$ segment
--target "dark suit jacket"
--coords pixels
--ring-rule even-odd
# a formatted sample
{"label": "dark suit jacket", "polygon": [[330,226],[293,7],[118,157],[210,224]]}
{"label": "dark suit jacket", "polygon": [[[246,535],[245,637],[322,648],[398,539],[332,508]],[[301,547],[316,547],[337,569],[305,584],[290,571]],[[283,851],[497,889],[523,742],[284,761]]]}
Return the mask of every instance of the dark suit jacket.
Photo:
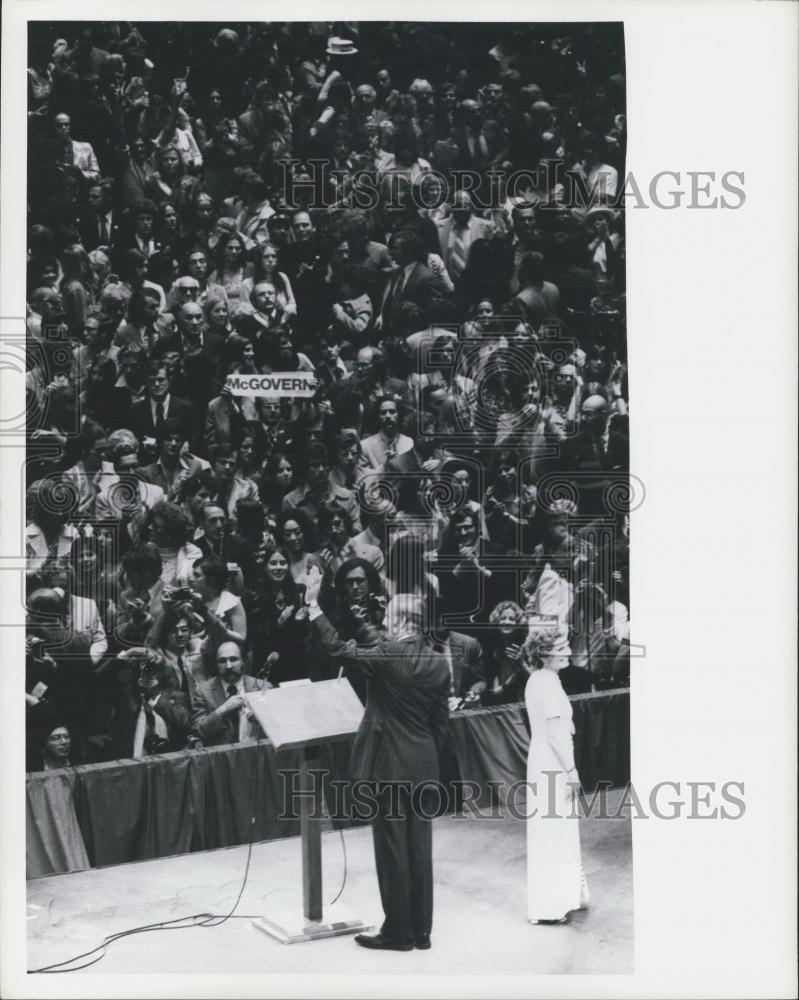
{"label": "dark suit jacket", "polygon": [[[123,683],[115,707],[111,733],[111,748],[114,760],[131,757],[133,753],[136,728],[141,705],[137,688],[133,682]],[[164,691],[160,695],[153,711],[165,721],[168,734],[168,744],[161,752],[169,752],[184,749],[190,728],[190,709],[188,696],[182,692]]]}
{"label": "dark suit jacket", "polygon": [[401,781],[413,784],[439,780],[438,753],[443,743],[448,723],[449,670],[444,655],[435,652],[422,636],[412,636],[398,641],[386,640],[371,648],[359,648],[353,640],[343,643],[330,623],[323,614],[313,622],[313,628],[328,653],[357,667],[369,679],[365,713],[353,745],[350,767],[352,781]]}
{"label": "dark suit jacket", "polygon": [[564,444],[562,454],[558,464],[560,473],[567,479],[572,477],[579,492],[579,512],[586,515],[611,515],[615,513],[607,493],[615,486],[623,486],[628,483],[629,457],[629,440],[625,435],[611,428],[606,452],[596,446],[594,436],[586,429]]}
{"label": "dark suit jacket", "polygon": [[114,251],[120,240],[122,231],[119,220],[119,215],[115,209],[111,211],[111,223],[108,241],[104,244],[100,240],[97,216],[87,213],[81,218],[79,230],[82,244],[87,253],[105,244]]}
{"label": "dark suit jacket", "polygon": [[454,694],[458,697],[464,697],[472,686],[481,681],[485,681],[485,673],[483,665],[483,650],[477,639],[460,632],[450,631],[449,639],[452,661]]}
{"label": "dark suit jacket", "polygon": [[[187,440],[194,442],[198,435],[197,418],[195,409],[192,403],[171,394],[166,419],[178,421],[183,427]],[[136,436],[140,443],[144,437],[157,438],[155,424],[153,419],[150,399],[146,398],[130,406],[129,428]]]}
{"label": "dark suit jacket", "polygon": [[588,429],[582,431],[564,445],[560,465],[561,471],[598,470],[627,470],[629,466],[629,441],[625,435],[610,428],[607,450],[597,449],[594,437]]}
{"label": "dark suit jacket", "polygon": [[[217,710],[228,698],[225,685],[221,678],[217,677],[207,681],[198,683],[192,693],[191,706],[191,721],[192,731],[208,746],[220,745],[239,742],[239,713],[220,714]],[[267,686],[265,681],[244,674],[243,679],[245,692],[261,691]]]}
{"label": "dark suit jacket", "polygon": [[439,553],[438,559],[432,570],[439,579],[440,593],[445,611],[451,615],[458,615],[458,628],[469,634],[473,629],[479,634],[496,604],[503,600],[511,599],[516,600],[518,596],[518,580],[515,572],[507,567],[507,561],[503,548],[483,538],[479,545],[479,561],[492,573],[488,578],[476,570],[468,569],[456,575],[453,571],[459,560],[458,556]]}
{"label": "dark suit jacket", "polygon": [[[417,263],[405,283],[400,294],[396,296],[394,291],[395,285],[394,280],[388,282],[384,293],[381,311],[385,333],[398,332],[406,328],[421,329],[429,322],[445,320],[451,305],[446,288],[440,278],[433,274],[427,266],[421,263]],[[403,309],[406,304],[414,307],[412,322],[403,315]]]}

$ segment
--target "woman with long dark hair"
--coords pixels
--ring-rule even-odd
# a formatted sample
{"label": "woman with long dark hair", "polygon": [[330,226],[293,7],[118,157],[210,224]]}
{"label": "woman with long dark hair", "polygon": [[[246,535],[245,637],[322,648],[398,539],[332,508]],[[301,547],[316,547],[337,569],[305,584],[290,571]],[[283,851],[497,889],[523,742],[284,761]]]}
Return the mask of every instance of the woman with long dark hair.
{"label": "woman with long dark hair", "polygon": [[282,510],[276,520],[276,535],[278,543],[285,549],[289,557],[291,573],[295,582],[299,585],[305,585],[308,571],[311,567],[316,567],[324,574],[325,570],[324,565],[315,552],[317,548],[313,523],[303,511],[296,509]]}
{"label": "woman with long dark hair", "polygon": [[259,246],[255,253],[252,277],[245,278],[244,285],[250,297],[255,286],[262,282],[270,282],[274,285],[276,292],[276,301],[287,317],[296,316],[297,307],[293,291],[288,276],[277,268],[278,256],[276,247],[269,241]]}
{"label": "woman with long dark hair", "polygon": [[[254,667],[259,667],[269,661],[269,681],[274,684],[310,676],[309,637],[308,611],[305,607],[305,586],[297,584],[291,573],[291,553],[271,542],[264,544],[258,554],[254,588],[246,590],[244,599],[252,626],[251,637]],[[274,660],[271,654],[278,654]]]}
{"label": "woman with long dark hair", "polygon": [[209,281],[221,285],[225,290],[231,304],[241,301],[249,302],[249,295],[244,283],[247,276],[246,253],[245,243],[240,235],[234,231],[227,231],[221,235],[215,249],[216,264],[214,272],[209,276]]}
{"label": "woman with long dark hair", "polygon": [[261,498],[264,505],[267,510],[277,515],[282,509],[282,502],[284,498],[296,485],[295,466],[296,462],[293,456],[284,451],[274,451],[269,455],[261,480]]}

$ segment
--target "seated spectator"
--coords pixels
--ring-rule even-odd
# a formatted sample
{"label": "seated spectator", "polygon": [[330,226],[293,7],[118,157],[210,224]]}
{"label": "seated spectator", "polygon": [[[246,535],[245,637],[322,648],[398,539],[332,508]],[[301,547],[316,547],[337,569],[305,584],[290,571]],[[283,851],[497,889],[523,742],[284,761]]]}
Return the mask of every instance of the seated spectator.
{"label": "seated spectator", "polygon": [[522,608],[513,601],[502,601],[490,612],[489,623],[493,628],[486,633],[482,643],[486,651],[485,688],[480,697],[484,705],[504,704],[523,700],[525,687],[529,676],[522,653],[523,646],[527,635],[527,626]]}
{"label": "seated spectator", "polygon": [[216,649],[214,657],[217,674],[215,678],[198,684],[192,696],[192,731],[207,747],[229,743],[250,743],[265,738],[243,694],[262,690],[272,686],[269,682],[252,677],[244,673],[243,648],[236,641],[224,641]]}
{"label": "seated spectator", "polygon": [[78,755],[77,747],[73,748],[73,740],[68,726],[52,715],[46,720],[41,720],[30,735],[30,739],[26,767],[26,771],[39,771],[56,770],[71,767],[82,762]]}

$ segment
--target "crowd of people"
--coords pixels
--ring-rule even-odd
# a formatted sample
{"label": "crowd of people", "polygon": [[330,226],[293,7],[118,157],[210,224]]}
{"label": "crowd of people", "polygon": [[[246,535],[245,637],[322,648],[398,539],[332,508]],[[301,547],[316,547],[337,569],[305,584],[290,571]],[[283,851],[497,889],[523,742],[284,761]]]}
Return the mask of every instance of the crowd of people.
{"label": "crowd of people", "polygon": [[[243,695],[271,684],[336,677],[340,665],[313,637],[305,594],[309,573],[323,575],[320,604],[342,638],[373,647],[385,633],[385,602],[399,593],[423,598],[430,641],[448,654],[451,709],[520,701],[540,647],[528,641],[531,623],[558,620],[567,694],[625,685],[629,674],[627,374],[622,186],[625,152],[623,37],[619,25],[325,24],[85,23],[31,22],[29,34],[27,368],[28,435],[26,704],[30,770],[263,738]],[[237,395],[228,376],[309,372],[310,396]],[[346,671],[361,699],[364,682]]]}

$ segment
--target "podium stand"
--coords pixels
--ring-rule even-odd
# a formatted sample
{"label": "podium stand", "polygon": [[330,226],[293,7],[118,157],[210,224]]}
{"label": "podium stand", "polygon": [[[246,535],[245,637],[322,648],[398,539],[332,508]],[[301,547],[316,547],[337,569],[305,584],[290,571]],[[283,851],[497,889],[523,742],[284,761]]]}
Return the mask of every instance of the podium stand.
{"label": "podium stand", "polygon": [[321,744],[343,740],[357,732],[364,709],[347,679],[342,679],[271,689],[245,695],[259,724],[276,749],[302,749],[299,779],[303,895],[303,907],[280,912],[254,921],[254,926],[285,944],[360,932],[370,926],[337,905],[335,920],[325,920],[323,915],[321,838],[322,808],[322,786],[311,773],[319,765]]}

